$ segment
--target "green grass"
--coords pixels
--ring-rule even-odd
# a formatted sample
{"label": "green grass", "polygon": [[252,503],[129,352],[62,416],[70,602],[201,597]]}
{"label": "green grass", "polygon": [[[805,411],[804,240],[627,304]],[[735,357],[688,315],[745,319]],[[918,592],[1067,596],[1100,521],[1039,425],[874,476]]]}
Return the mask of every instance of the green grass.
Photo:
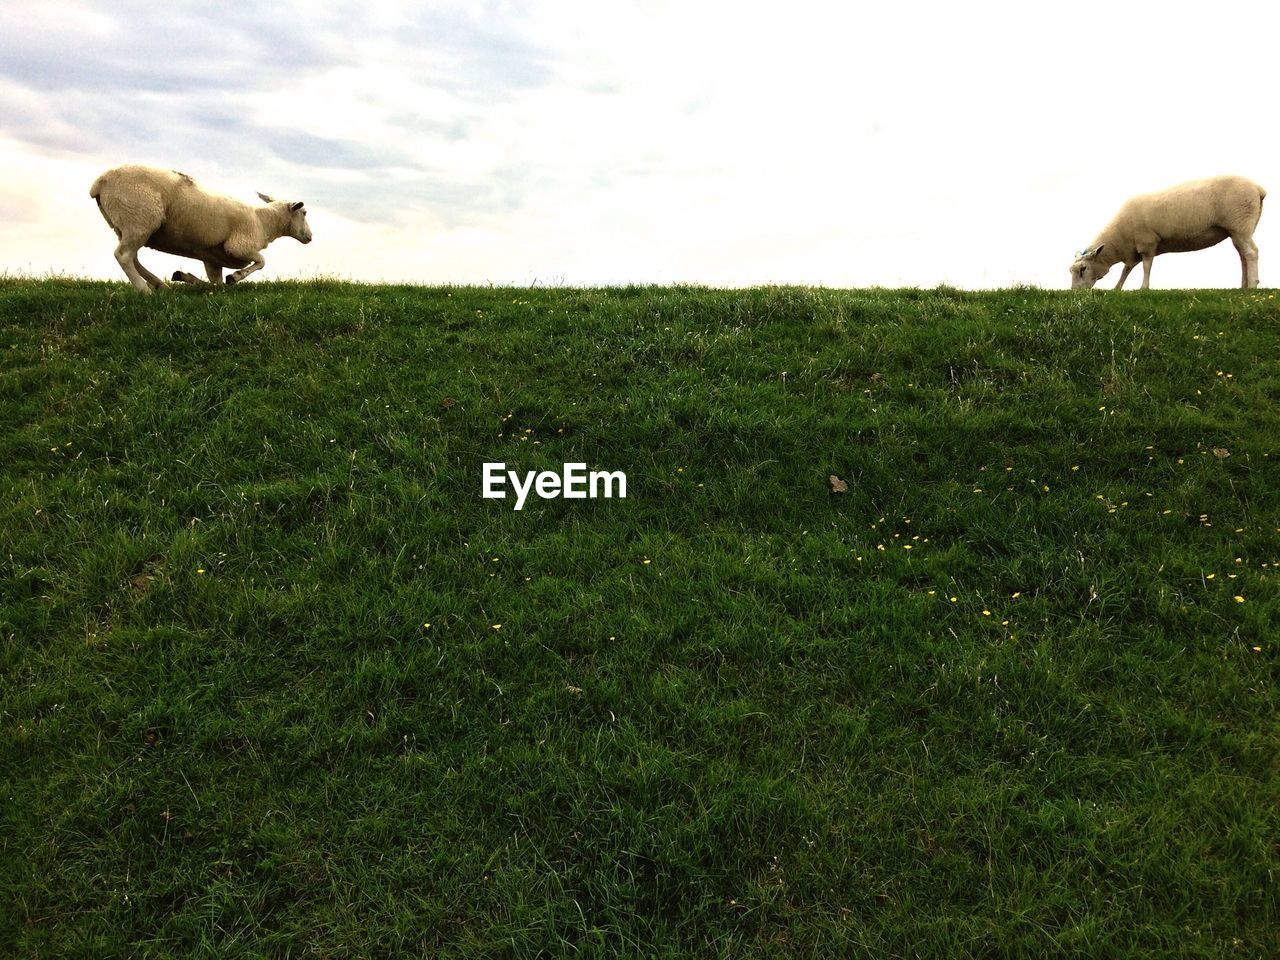
{"label": "green grass", "polygon": [[[1268,291],[1111,293],[651,288],[541,290],[256,283],[211,295],[178,289],[145,299],[118,283],[1,281],[0,298],[0,955],[20,957],[1267,957],[1279,954],[1280,302]],[[521,471],[577,462],[628,473],[627,500],[530,501],[522,512],[480,497],[481,463],[500,460]]]}

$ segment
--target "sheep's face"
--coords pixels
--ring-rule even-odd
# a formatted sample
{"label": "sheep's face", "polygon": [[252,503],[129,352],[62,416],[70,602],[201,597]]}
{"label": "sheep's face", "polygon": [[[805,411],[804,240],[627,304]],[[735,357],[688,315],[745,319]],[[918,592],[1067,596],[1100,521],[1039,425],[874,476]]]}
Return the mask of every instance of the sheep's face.
{"label": "sheep's face", "polygon": [[299,201],[288,204],[289,222],[288,235],[304,244],[309,243],[312,239],[312,233],[307,221],[306,212],[303,202]]}
{"label": "sheep's face", "polygon": [[306,210],[302,201],[289,202],[276,200],[265,193],[259,192],[258,197],[274,210],[278,209],[285,215],[287,227],[284,234],[305,244],[309,243],[312,238],[312,233],[306,218]]}
{"label": "sheep's face", "polygon": [[1082,251],[1070,267],[1072,289],[1090,289],[1108,272],[1109,265],[1104,266],[1097,261],[1097,255],[1103,247],[1099,246],[1095,249]]}

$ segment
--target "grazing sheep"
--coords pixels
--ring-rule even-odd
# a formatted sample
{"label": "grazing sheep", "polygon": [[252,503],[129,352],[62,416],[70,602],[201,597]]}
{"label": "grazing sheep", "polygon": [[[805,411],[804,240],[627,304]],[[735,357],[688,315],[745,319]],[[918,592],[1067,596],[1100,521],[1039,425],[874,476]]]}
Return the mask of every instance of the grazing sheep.
{"label": "grazing sheep", "polygon": [[1120,289],[1139,260],[1143,265],[1142,289],[1148,289],[1153,258],[1158,254],[1202,250],[1230,237],[1241,259],[1243,288],[1258,286],[1258,248],[1251,237],[1259,222],[1265,190],[1250,180],[1237,176],[1221,176],[1185,183],[1161,192],[1137,196],[1125,203],[1110,223],[1071,265],[1072,289],[1091,288],[1117,262],[1125,264],[1115,289]]}
{"label": "grazing sheep", "polygon": [[[275,201],[266,195],[258,194],[266,205],[257,208],[228,197],[204,191],[190,176],[174,171],[129,164],[108,170],[95,180],[89,192],[119,239],[114,256],[136,289],[145,294],[165,284],[140,264],[136,255],[142,246],[203,262],[210,283],[221,284],[223,267],[235,270],[225,280],[227,284],[238,282],[265,265],[261,251],[274,240],[287,235],[305,244],[313,239],[302,202]],[[198,279],[181,271],[173,273],[173,280],[200,283]]]}

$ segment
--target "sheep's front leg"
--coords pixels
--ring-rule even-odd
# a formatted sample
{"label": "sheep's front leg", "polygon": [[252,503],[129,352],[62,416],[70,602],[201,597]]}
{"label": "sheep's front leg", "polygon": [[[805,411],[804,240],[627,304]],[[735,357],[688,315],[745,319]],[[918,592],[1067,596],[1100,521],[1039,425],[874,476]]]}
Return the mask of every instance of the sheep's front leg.
{"label": "sheep's front leg", "polygon": [[[209,284],[221,286],[223,282],[222,275],[222,267],[213,261],[203,261]],[[176,271],[172,276],[172,280],[200,286],[206,285],[206,281],[197,277],[192,274],[181,271]]]}
{"label": "sheep's front leg", "polygon": [[1143,280],[1141,289],[1145,290],[1149,289],[1152,262],[1154,258],[1154,253],[1146,253],[1142,255],[1143,271]]}
{"label": "sheep's front leg", "polygon": [[1116,290],[1121,289],[1137,262],[1125,263],[1118,281],[1115,287]]}
{"label": "sheep's front leg", "polygon": [[265,266],[265,261],[260,254],[253,254],[249,265],[230,274],[226,280],[227,284],[232,284],[240,282],[249,275],[261,269]]}

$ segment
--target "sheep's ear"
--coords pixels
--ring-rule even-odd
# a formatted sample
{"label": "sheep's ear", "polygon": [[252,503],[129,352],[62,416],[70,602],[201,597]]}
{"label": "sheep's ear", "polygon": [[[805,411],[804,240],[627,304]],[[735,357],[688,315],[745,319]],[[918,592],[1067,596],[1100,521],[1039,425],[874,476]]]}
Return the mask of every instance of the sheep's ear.
{"label": "sheep's ear", "polygon": [[1105,245],[1106,244],[1100,244],[1091,251],[1090,251],[1088,255],[1089,259],[1094,259],[1101,252]]}
{"label": "sheep's ear", "polygon": [[303,201],[298,201],[290,204],[290,211],[297,211],[302,209],[304,205]]}
{"label": "sheep's ear", "polygon": [[265,203],[269,203],[273,202],[273,198],[261,192],[256,193],[262,201],[263,200]]}

